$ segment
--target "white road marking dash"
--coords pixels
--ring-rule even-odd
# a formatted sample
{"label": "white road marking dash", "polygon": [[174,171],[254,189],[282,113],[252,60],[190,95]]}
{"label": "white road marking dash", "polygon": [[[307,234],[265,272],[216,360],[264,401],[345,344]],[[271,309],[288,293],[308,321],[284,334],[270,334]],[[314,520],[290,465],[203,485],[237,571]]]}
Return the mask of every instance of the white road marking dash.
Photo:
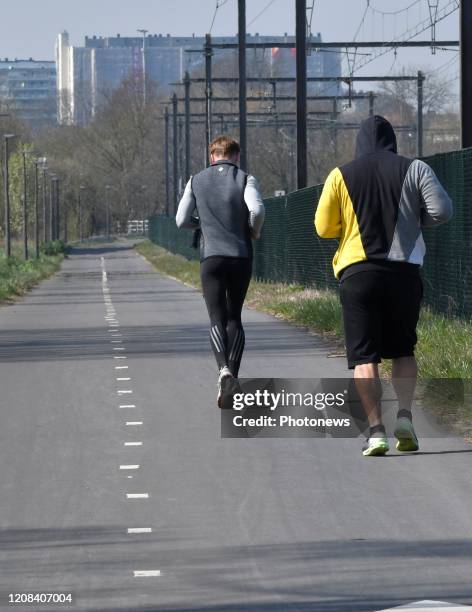
{"label": "white road marking dash", "polygon": [[160,570],[138,570],[134,571],[134,577],[159,577],[161,574]]}

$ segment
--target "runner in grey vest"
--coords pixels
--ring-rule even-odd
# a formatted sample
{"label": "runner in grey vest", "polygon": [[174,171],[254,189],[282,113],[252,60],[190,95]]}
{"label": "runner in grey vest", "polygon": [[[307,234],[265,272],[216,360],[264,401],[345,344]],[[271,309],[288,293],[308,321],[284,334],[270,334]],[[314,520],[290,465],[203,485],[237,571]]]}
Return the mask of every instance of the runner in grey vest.
{"label": "runner in grey vest", "polygon": [[200,252],[202,288],[211,323],[210,341],[220,372],[218,382],[218,405],[222,408],[223,396],[233,387],[234,379],[238,374],[245,343],[245,337],[241,319],[241,311],[252,273],[253,239],[259,238],[264,218],[264,207],[256,179],[239,168],[239,143],[226,137],[219,137],[211,143],[211,166],[192,177],[188,182],[177,211],[176,222],[179,228],[199,229],[201,233],[199,242]]}

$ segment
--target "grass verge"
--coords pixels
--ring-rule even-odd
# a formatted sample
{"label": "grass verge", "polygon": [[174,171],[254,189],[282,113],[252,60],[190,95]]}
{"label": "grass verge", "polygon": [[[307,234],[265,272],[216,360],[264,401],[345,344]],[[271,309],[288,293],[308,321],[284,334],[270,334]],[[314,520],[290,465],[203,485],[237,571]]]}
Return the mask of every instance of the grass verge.
{"label": "grass verge", "polygon": [[12,303],[17,297],[22,295],[43,279],[49,277],[58,270],[65,255],[62,252],[51,255],[47,255],[41,252],[39,259],[34,258],[26,260],[14,255],[7,259],[3,254],[0,254],[0,304]]}
{"label": "grass verge", "polygon": [[[428,404],[442,421],[450,423],[460,433],[472,437],[471,381],[472,377],[472,322],[449,318],[435,313],[425,307],[422,311],[417,330],[418,338],[416,353],[420,377],[426,379],[436,379],[447,378],[464,380],[465,401],[460,409],[446,408],[439,391],[434,393],[438,400],[436,406],[434,398],[429,395]],[[263,283],[252,280],[249,290],[246,303],[250,306],[269,313],[322,334],[330,343],[330,356],[344,356],[345,352],[342,336],[342,324],[341,309],[338,296],[335,292],[278,283]],[[169,252],[149,241],[145,241],[136,246],[136,250],[152,263],[158,271],[200,289],[199,261],[189,261],[183,257]],[[391,370],[391,363],[387,361],[382,364],[382,373],[388,377]]]}
{"label": "grass verge", "polygon": [[[332,291],[309,288],[298,285],[289,285],[278,283],[261,283],[253,280],[248,291],[247,304],[331,337],[339,346],[342,340],[342,325],[341,308],[337,294]],[[418,329],[417,357],[421,378],[457,378],[472,379],[472,322],[448,318],[434,313],[423,307]],[[161,272],[196,287],[200,288],[199,263],[171,253],[147,240],[135,248]]]}

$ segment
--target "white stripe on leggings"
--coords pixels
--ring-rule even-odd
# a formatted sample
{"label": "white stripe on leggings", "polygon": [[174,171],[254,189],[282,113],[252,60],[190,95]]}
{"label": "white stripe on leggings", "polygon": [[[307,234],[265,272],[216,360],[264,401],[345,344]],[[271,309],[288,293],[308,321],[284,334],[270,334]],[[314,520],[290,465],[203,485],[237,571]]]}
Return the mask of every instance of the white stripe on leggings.
{"label": "white stripe on leggings", "polygon": [[219,335],[216,326],[215,326],[211,328],[210,333],[212,339],[215,346],[217,350],[217,352],[223,352],[223,348],[220,336]]}
{"label": "white stripe on leggings", "polygon": [[242,330],[238,330],[239,335],[238,336],[237,341],[234,342],[232,352],[231,350],[230,360],[234,361],[238,361],[240,358],[242,354],[244,343],[244,333]]}
{"label": "white stripe on leggings", "polygon": [[229,360],[233,360],[234,358],[235,350],[240,339],[240,331],[239,328],[236,332],[236,333],[232,346],[229,358]]}

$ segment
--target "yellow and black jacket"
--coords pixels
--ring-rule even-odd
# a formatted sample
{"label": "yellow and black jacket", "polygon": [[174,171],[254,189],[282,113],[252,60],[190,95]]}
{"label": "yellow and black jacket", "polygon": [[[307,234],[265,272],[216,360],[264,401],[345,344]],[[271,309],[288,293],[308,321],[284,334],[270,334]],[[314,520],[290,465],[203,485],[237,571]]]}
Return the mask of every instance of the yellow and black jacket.
{"label": "yellow and black jacket", "polygon": [[362,123],[357,139],[355,160],[332,171],[327,178],[316,210],[315,226],[320,238],[340,238],[339,247],[333,259],[334,274],[338,278],[347,267],[360,262],[404,262],[422,266],[425,250],[421,227],[435,225],[448,221],[452,214],[452,202],[430,167],[420,160],[412,160],[397,154],[396,138],[391,124],[381,116],[372,116]]}

